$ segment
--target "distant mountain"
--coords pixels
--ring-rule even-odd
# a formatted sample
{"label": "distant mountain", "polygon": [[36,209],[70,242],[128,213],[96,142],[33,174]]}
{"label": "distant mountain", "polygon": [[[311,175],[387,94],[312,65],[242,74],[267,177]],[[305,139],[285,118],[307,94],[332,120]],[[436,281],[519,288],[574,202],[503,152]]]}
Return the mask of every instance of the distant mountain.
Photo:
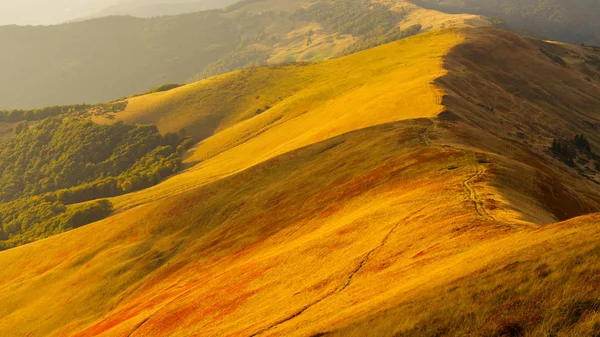
{"label": "distant mountain", "polygon": [[[422,9],[406,2],[380,4],[354,0],[317,1],[297,0],[244,0],[223,9],[151,18],[138,18],[122,16],[107,17],[53,26],[27,27],[12,26],[0,27],[0,45],[10,53],[0,53],[0,109],[31,108],[60,104],[101,102],[141,92],[164,83],[183,83],[246,67],[300,61],[316,61],[347,54],[399,39],[440,26],[460,25],[467,21],[483,23],[478,17],[439,14],[430,22],[430,16],[420,16]],[[138,0],[126,4],[140,4]]]}
{"label": "distant mountain", "polygon": [[174,0],[170,1],[164,0],[122,0],[116,4],[105,8],[91,16],[98,17],[117,15],[132,15],[138,17],[152,17],[166,15],[174,15],[224,7],[238,1],[236,0]]}
{"label": "distant mountain", "polygon": [[501,19],[512,28],[522,33],[534,35],[538,37],[547,38],[572,43],[582,43],[600,45],[600,23],[598,19],[600,11],[600,1],[594,0],[579,0],[575,1],[563,0],[444,0],[416,0],[413,2],[426,7],[451,13],[467,13],[480,14]]}

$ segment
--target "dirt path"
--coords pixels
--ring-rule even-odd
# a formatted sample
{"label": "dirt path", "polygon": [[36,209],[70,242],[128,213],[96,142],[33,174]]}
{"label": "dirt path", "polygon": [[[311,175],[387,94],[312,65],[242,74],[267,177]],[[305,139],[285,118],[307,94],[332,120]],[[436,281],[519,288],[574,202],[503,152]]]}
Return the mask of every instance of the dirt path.
{"label": "dirt path", "polygon": [[[478,215],[488,220],[494,220],[493,216],[485,209],[483,201],[479,199],[477,192],[474,187],[474,182],[481,177],[485,173],[485,169],[482,165],[478,163],[477,158],[474,157],[473,160],[475,169],[475,173],[463,180],[462,184],[467,192],[469,200],[473,203],[475,209]],[[430,127],[427,128],[420,136],[423,142],[428,146],[441,146],[432,142],[430,134],[435,132],[435,129],[437,122],[435,119],[431,119],[432,122]],[[455,147],[449,146],[455,149],[465,152],[464,150]]]}
{"label": "dirt path", "polygon": [[279,326],[299,316],[312,307],[338,293],[344,290],[350,286],[356,274],[361,270],[371,257],[374,252],[386,245],[393,233],[403,224],[411,218],[422,211],[424,209],[421,209],[412,213],[392,227],[382,240],[380,244],[365,254],[355,269],[347,276],[342,284],[322,297],[305,306],[298,311],[276,322],[268,327],[264,328],[253,334],[250,337],[258,336],[270,331]]}
{"label": "dirt path", "polygon": [[476,170],[474,174],[463,181],[463,187],[467,190],[469,199],[473,202],[476,212],[482,217],[489,220],[493,220],[493,218],[487,211],[484,206],[483,201],[479,200],[478,196],[473,184],[477,179],[481,177],[484,172],[484,168],[479,164],[478,165],[477,161],[475,157],[475,168]]}

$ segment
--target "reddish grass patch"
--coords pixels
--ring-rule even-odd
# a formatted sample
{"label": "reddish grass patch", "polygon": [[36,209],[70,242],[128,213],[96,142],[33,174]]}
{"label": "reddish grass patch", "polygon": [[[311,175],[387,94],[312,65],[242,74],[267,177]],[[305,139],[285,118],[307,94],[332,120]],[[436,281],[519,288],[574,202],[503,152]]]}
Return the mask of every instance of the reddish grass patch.
{"label": "reddish grass patch", "polygon": [[132,318],[138,316],[132,312],[119,312],[121,313],[111,315],[101,320],[97,323],[73,335],[73,337],[78,337],[95,336],[105,332],[126,321]]}
{"label": "reddish grass patch", "polygon": [[352,231],[348,228],[344,228],[342,229],[338,231],[337,230],[337,234],[338,236],[342,236]]}
{"label": "reddish grass patch", "polygon": [[328,209],[322,213],[319,217],[319,218],[324,219],[328,218],[338,213],[341,209],[341,207],[335,207]]}

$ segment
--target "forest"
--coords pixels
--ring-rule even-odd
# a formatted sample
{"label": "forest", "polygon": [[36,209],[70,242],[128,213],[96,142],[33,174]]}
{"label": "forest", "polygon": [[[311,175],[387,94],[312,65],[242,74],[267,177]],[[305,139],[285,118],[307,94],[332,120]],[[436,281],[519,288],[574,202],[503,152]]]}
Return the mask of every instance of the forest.
{"label": "forest", "polygon": [[[103,114],[107,112],[119,112],[124,110],[127,105],[127,101],[123,100],[113,102],[100,104],[75,104],[59,106],[52,106],[43,108],[26,110],[24,109],[0,110],[0,122],[38,121],[50,117],[54,117],[67,114],[71,115],[77,115],[81,117],[87,117],[96,114]],[[152,93],[164,87],[158,87],[147,93]],[[164,90],[173,89],[172,85],[168,85]]]}
{"label": "forest", "polygon": [[386,32],[393,28],[400,18],[399,14],[391,11],[384,5],[375,3],[375,4],[359,0],[337,0],[332,2],[319,2],[307,8],[299,8],[293,16],[295,18],[303,21],[316,22],[322,25],[331,33],[346,34],[350,34],[354,36],[365,36],[372,35],[378,31]]}
{"label": "forest", "polygon": [[127,193],[154,185],[182,168],[181,154],[193,144],[193,140],[185,135],[184,131],[162,135],[154,125],[130,125],[119,122],[111,125],[98,125],[85,118],[68,116],[51,117],[32,125],[26,121],[19,124],[14,137],[0,140],[0,235],[0,248],[8,248],[81,226],[105,217],[113,211],[110,202],[102,199]]}

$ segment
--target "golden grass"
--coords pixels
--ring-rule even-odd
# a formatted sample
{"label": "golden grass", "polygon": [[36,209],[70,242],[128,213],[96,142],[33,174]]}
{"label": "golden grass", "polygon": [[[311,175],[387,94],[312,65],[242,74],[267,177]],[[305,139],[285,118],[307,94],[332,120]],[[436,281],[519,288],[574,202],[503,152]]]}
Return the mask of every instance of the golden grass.
{"label": "golden grass", "polygon": [[[209,115],[223,120],[216,128],[218,132],[195,147],[186,161],[190,163],[201,163],[153,188],[126,196],[115,198],[117,209],[123,209],[207,183],[295,149],[351,131],[383,123],[414,118],[436,116],[444,108],[440,105],[442,93],[431,82],[445,73],[442,68],[442,56],[462,40],[461,35],[451,29],[421,35],[346,57],[319,63],[260,68],[233,73],[203,81],[165,93],[160,93],[131,100],[127,111],[118,117],[131,122],[154,122],[165,132],[184,126],[189,129],[190,120],[201,121]],[[272,108],[256,116],[256,109],[267,106]],[[166,127],[180,119],[182,124]]]}
{"label": "golden grass", "polygon": [[[591,226],[573,227],[556,226],[540,231],[527,226],[515,228],[478,214],[464,186],[476,170],[475,152],[434,144],[421,137],[434,125],[427,119],[378,126],[343,135],[287,154],[198,189],[128,211],[89,226],[0,254],[0,302],[0,335],[8,335],[123,336],[135,331],[131,336],[196,335],[292,335],[305,336],[348,326],[364,317],[415,299],[493,265],[507,264],[519,250],[556,245],[571,234],[573,240],[597,238],[598,232],[589,231]],[[473,186],[478,189],[490,183],[486,178]],[[449,125],[441,124],[436,133],[443,133]]]}
{"label": "golden grass", "polygon": [[522,232],[485,245],[485,250],[497,252],[494,261],[485,269],[461,278],[441,288],[422,292],[391,310],[383,311],[368,316],[356,323],[337,330],[332,328],[327,336],[363,336],[367,334],[381,336],[423,336],[446,335],[491,336],[542,336],[546,335],[567,336],[596,336],[600,330],[599,275],[600,247],[598,243],[600,218],[597,214],[578,218],[531,232]]}
{"label": "golden grass", "polygon": [[[503,189],[503,196],[509,207],[523,210],[534,223],[545,224],[567,219],[600,210],[600,195],[596,184],[550,156],[549,149],[554,137],[569,139],[582,132],[589,139],[597,153],[600,148],[600,137],[595,129],[600,103],[600,71],[582,67],[581,60],[587,58],[592,51],[573,46],[562,46],[525,38],[509,32],[493,29],[484,28],[465,31],[467,38],[446,57],[447,75],[436,82],[448,93],[444,98],[444,104],[454,119],[462,122],[442,141],[467,149],[475,149],[490,153],[493,159],[507,162],[506,166],[514,169],[493,172],[495,179],[494,185]],[[540,53],[541,49],[563,56],[569,64],[566,68]],[[554,218],[543,219],[535,209],[540,207],[549,209]],[[523,206],[532,198],[538,206],[526,211]],[[498,53],[489,53],[492,48]]]}
{"label": "golden grass", "polygon": [[[186,111],[189,117],[183,124],[211,115],[206,105],[219,106],[219,123],[186,159],[193,167],[155,187],[113,200],[122,212],[106,220],[0,254],[0,336],[309,336],[326,332],[343,336],[468,334],[499,335],[520,331],[532,335],[553,331],[565,335],[585,335],[596,328],[597,310],[588,300],[596,294],[598,214],[543,227],[538,225],[600,209],[593,184],[556,163],[540,149],[514,140],[511,127],[528,124],[514,112],[514,122],[476,109],[487,94],[526,105],[537,101],[522,102],[510,90],[510,84],[492,66],[477,68],[480,48],[495,41],[498,46],[510,46],[508,33],[489,30],[464,31],[447,30],[429,33],[344,58],[314,64],[264,68],[225,75],[138,101],[146,105],[136,118],[155,118],[158,124]],[[530,67],[546,67],[534,47],[529,46]],[[568,90],[569,104],[579,103],[577,113],[589,116],[590,110]],[[477,77],[493,76],[500,91],[491,90]],[[558,128],[569,128],[573,120],[551,119]],[[556,76],[576,76],[572,69],[552,70]],[[253,105],[269,104],[271,108],[257,115]],[[243,93],[234,100],[225,100],[227,90]],[[563,316],[572,323],[558,324]],[[549,110],[564,117],[562,110]],[[134,116],[134,109],[122,116]]]}
{"label": "golden grass", "polygon": [[375,2],[381,3],[396,11],[402,13],[406,13],[406,15],[398,25],[402,28],[406,28],[418,24],[422,26],[423,31],[427,31],[439,29],[450,28],[481,27],[491,26],[489,19],[481,15],[463,14],[448,14],[433,10],[425,9],[407,1],[389,0],[380,0]]}
{"label": "golden grass", "polygon": [[[506,227],[493,225],[469,234],[466,228],[481,222],[466,197],[460,181],[473,172],[468,153],[450,148],[425,147],[418,136],[431,122],[423,121],[378,127],[343,136],[291,153],[192,192],[129,211],[90,226],[0,254],[2,301],[0,334],[71,334],[79,330],[84,337],[104,331],[109,335],[122,335],[153,314],[137,334],[144,336],[161,335],[167,330],[179,336],[197,333],[212,335],[256,332],[326,296],[292,326],[299,332],[316,329],[318,325],[304,325],[309,319],[323,324],[352,316],[350,311],[343,314],[338,309],[350,303],[361,311],[379,307],[387,297],[420,284],[419,278],[390,287],[388,282],[411,270],[419,270],[424,278],[431,263],[434,276],[442,258],[467,248],[455,228],[460,228],[467,237],[493,237],[506,235]],[[39,288],[45,289],[45,296],[35,298]],[[43,261],[30,259],[43,251]],[[460,166],[455,170],[448,170],[448,166]],[[274,330],[288,329],[284,325]]]}
{"label": "golden grass", "polygon": [[[268,62],[272,64],[307,61],[319,61],[331,58],[339,54],[346,48],[350,46],[356,39],[350,35],[341,35],[328,33],[320,26],[316,24],[309,24],[305,26],[294,30],[290,32],[276,45]],[[311,29],[314,35],[311,36],[312,43],[308,46],[306,33]]]}

